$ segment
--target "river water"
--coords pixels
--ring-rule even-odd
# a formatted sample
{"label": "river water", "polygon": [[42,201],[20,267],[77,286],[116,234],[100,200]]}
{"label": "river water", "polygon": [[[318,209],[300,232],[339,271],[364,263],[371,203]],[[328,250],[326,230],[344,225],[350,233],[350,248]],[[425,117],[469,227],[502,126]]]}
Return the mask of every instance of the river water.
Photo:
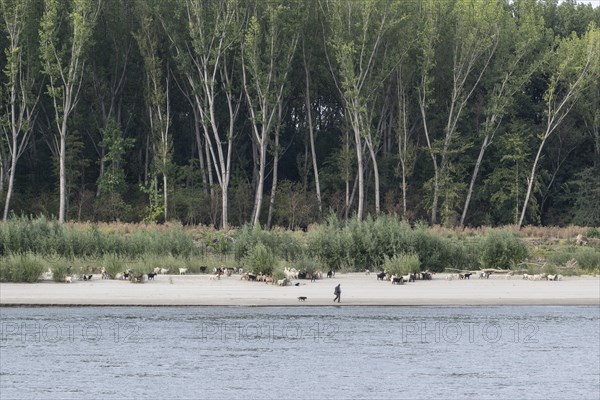
{"label": "river water", "polygon": [[215,399],[411,399],[415,398],[538,399],[598,399],[600,395],[600,309],[596,307],[507,307],[331,307],[89,307],[0,308],[0,399],[185,399],[192,398]]}

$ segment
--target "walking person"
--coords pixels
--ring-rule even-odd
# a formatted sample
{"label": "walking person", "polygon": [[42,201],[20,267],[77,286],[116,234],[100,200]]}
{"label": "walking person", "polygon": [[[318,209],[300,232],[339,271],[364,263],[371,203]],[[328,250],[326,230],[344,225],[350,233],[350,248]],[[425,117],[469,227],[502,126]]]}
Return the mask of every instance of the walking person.
{"label": "walking person", "polygon": [[335,288],[334,291],[334,295],[336,296],[333,301],[335,302],[337,300],[338,304],[340,302],[341,298],[341,288],[339,283]]}

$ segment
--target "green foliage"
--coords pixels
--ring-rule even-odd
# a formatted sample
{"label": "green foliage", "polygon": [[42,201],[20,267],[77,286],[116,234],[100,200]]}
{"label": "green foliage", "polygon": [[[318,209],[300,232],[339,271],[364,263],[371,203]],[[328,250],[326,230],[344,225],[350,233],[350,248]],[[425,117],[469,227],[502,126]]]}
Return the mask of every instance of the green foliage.
{"label": "green foliage", "polygon": [[[575,205],[575,212],[574,221],[583,226],[600,226],[600,163],[599,166],[587,168],[576,175],[576,179],[572,182],[575,190],[571,195],[571,199]],[[592,237],[589,233],[587,237]],[[600,123],[600,115],[598,118]]]}
{"label": "green foliage", "polygon": [[157,190],[156,185],[150,182],[149,182],[147,186],[140,184],[139,189],[140,191],[148,196],[149,203],[146,208],[144,213],[144,217],[143,221],[146,223],[155,223],[160,222],[164,220],[165,210],[163,199],[161,192]]}
{"label": "green foliage", "polygon": [[51,263],[52,265],[51,270],[52,274],[52,278],[54,282],[65,282],[65,279],[68,274],[68,266],[64,260],[59,260],[61,261],[55,261]]}
{"label": "green foliage", "polygon": [[159,255],[172,255],[176,257],[185,257],[198,256],[202,254],[202,249],[196,246],[191,236],[181,229],[176,227],[163,231],[137,230],[127,235],[119,235],[101,232],[95,224],[88,229],[83,229],[62,225],[55,221],[48,221],[45,217],[37,218],[19,217],[0,224],[0,254],[32,252],[43,256],[56,254],[61,257],[70,258],[76,257],[87,258],[97,258],[107,254],[115,254],[119,256],[136,258],[146,254]]}
{"label": "green foliage", "polygon": [[145,265],[134,264],[129,268],[130,272],[129,279],[131,283],[143,283],[145,282],[144,275],[148,273],[147,268]]}
{"label": "green foliage", "polygon": [[308,255],[299,258],[293,263],[293,267],[300,271],[306,272],[308,274],[313,274],[318,271],[323,269],[320,264],[318,260]]}
{"label": "green foliage", "polygon": [[543,268],[543,273],[544,273],[548,275],[552,275],[557,274],[557,269],[555,265],[550,264],[546,264]]}
{"label": "green foliage", "polygon": [[577,261],[580,268],[589,272],[594,271],[600,270],[600,250],[593,248],[585,248],[578,250],[574,257]]}
{"label": "green foliage", "polygon": [[247,255],[245,258],[245,264],[250,271],[255,274],[262,274],[267,275],[271,274],[276,266],[276,259],[272,251],[263,244],[259,242]]}
{"label": "green foliage", "polygon": [[282,269],[280,265],[272,270],[272,275],[274,283],[277,283],[277,281],[282,279],[286,279],[286,277],[283,268]]}
{"label": "green foliage", "polygon": [[102,264],[105,272],[109,275],[110,279],[114,279],[118,273],[123,273],[127,268],[126,264],[123,259],[119,258],[118,256],[113,254],[114,255],[108,255],[102,260]]}
{"label": "green foliage", "polygon": [[590,238],[600,238],[600,230],[594,227],[587,229],[587,237]]}
{"label": "green foliage", "polygon": [[287,261],[292,261],[302,254],[303,249],[299,240],[295,237],[293,232],[280,232],[263,230],[260,226],[253,226],[246,225],[237,231],[234,237],[233,248],[236,260],[241,260],[253,250],[257,245],[261,244],[267,247],[277,257]]}
{"label": "green foliage", "polygon": [[528,252],[526,245],[518,238],[514,234],[507,232],[491,232],[483,239],[481,245],[482,249],[481,254],[481,259],[482,267],[487,268],[509,269],[527,258]]}
{"label": "green foliage", "polygon": [[39,279],[41,274],[45,271],[46,267],[45,263],[37,255],[30,253],[25,253],[23,254],[8,254],[10,255],[0,257],[0,282],[23,282],[30,283],[37,282]]}
{"label": "green foliage", "polygon": [[338,270],[344,269],[350,265],[348,250],[351,244],[351,239],[347,232],[336,228],[336,226],[329,224],[321,226],[315,230],[310,232],[308,240],[308,251],[325,265],[327,269]]}
{"label": "green foliage", "polygon": [[419,258],[416,254],[408,253],[401,253],[388,258],[386,255],[383,266],[385,272],[397,276],[420,272],[420,262]]}
{"label": "green foliage", "polygon": [[589,247],[569,246],[567,248],[554,252],[548,256],[548,263],[554,266],[563,267],[575,260],[577,263],[577,267],[589,272],[600,270],[600,252],[597,248]]}

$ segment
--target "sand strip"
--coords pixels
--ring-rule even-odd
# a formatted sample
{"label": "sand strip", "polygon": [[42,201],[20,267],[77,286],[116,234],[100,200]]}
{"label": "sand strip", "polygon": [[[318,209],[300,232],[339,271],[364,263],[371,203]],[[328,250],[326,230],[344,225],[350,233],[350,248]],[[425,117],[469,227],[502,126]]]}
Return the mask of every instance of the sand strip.
{"label": "sand strip", "polygon": [[[316,281],[298,280],[299,286],[281,287],[265,283],[244,281],[235,275],[214,280],[208,275],[171,276],[159,275],[152,281],[142,284],[133,284],[127,281],[102,280],[97,275],[90,281],[77,281],[72,284],[48,282],[30,284],[0,283],[0,306],[47,306],[51,305],[70,306],[314,306],[333,305],[333,290],[338,283],[342,286],[342,305],[365,306],[464,306],[527,305],[600,305],[600,277],[567,277],[560,281],[530,281],[513,276],[511,280],[497,274],[489,279],[447,280],[447,274],[437,274],[431,281],[420,281],[394,286],[388,281],[377,281],[376,276],[357,273],[338,275]],[[299,296],[307,297],[306,301],[298,301]]]}

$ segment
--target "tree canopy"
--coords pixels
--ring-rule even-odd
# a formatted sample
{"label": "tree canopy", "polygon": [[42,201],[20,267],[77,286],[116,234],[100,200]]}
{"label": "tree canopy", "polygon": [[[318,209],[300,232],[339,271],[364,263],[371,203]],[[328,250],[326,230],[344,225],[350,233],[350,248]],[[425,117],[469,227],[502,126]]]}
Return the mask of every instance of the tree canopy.
{"label": "tree canopy", "polygon": [[168,0],[124,1],[55,0],[31,1],[0,0],[0,17],[0,200],[5,220],[11,213],[56,215],[61,220],[181,222],[185,224],[209,224],[223,228],[248,224],[297,228],[320,222],[331,212],[339,217],[395,214],[407,220],[450,226],[600,224],[600,7],[568,0],[293,0]]}

